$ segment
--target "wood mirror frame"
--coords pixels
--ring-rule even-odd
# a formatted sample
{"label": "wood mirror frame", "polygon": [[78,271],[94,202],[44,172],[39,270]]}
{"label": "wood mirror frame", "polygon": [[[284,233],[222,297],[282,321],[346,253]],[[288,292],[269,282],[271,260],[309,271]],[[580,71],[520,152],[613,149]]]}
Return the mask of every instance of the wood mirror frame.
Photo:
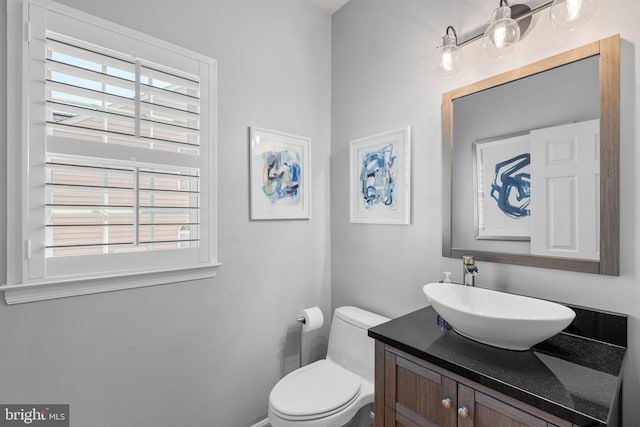
{"label": "wood mirror frame", "polygon": [[[476,260],[609,275],[619,275],[619,150],[620,128],[620,35],[615,35],[480,81],[443,94],[442,99],[443,165],[443,230],[442,253],[444,257],[460,258],[464,255],[474,256]],[[453,101],[458,98],[498,86],[577,61],[599,55],[600,127],[600,260],[586,260],[501,252],[490,252],[452,246],[452,207],[453,149],[454,139],[453,130],[454,116]]]}

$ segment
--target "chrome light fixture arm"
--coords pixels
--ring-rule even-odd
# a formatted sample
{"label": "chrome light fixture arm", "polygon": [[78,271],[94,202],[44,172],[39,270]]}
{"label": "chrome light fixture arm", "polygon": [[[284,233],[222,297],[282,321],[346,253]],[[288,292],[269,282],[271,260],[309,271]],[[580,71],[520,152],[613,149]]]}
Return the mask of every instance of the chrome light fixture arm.
{"label": "chrome light fixture arm", "polygon": [[[532,16],[546,9],[562,5],[563,3],[567,3],[567,8],[571,10],[571,4],[577,0],[549,0],[544,3],[532,9],[525,5],[515,4],[512,6],[507,3],[506,5],[512,8],[512,17],[520,26],[521,34],[525,33],[529,27]],[[489,24],[486,25],[471,32],[460,36],[457,41],[457,46],[461,47],[474,42],[482,38]],[[583,0],[582,5],[589,2],[589,7],[585,14],[581,15],[582,21],[586,20],[587,13],[593,13],[595,8],[596,0]],[[561,19],[561,17],[556,18],[552,13],[552,19]],[[500,5],[502,5],[505,0],[501,0]],[[558,28],[563,25],[557,24]]]}

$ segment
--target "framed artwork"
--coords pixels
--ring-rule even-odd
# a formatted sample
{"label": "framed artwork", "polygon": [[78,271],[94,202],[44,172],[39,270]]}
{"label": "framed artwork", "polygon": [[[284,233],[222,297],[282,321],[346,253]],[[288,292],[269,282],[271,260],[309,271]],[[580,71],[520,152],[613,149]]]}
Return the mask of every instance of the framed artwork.
{"label": "framed artwork", "polygon": [[473,142],[474,176],[474,189],[477,195],[474,199],[476,239],[499,240],[518,240],[529,241],[531,234],[530,208],[531,194],[531,182],[530,165],[531,161],[530,146],[530,135],[528,133],[499,139]]}
{"label": "framed artwork", "polygon": [[251,220],[291,219],[307,219],[311,218],[310,138],[280,132],[257,127],[250,127],[250,176]]}
{"label": "framed artwork", "polygon": [[410,224],[411,198],[411,157],[410,126],[350,141],[350,160],[349,183],[350,205],[350,223],[401,224]]}

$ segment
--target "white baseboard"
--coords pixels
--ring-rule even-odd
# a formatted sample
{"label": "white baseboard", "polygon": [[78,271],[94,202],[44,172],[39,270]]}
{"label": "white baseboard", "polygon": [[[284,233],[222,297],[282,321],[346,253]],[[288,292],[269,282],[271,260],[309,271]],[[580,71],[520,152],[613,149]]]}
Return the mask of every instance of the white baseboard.
{"label": "white baseboard", "polygon": [[271,427],[268,418],[266,418],[256,423],[249,427]]}

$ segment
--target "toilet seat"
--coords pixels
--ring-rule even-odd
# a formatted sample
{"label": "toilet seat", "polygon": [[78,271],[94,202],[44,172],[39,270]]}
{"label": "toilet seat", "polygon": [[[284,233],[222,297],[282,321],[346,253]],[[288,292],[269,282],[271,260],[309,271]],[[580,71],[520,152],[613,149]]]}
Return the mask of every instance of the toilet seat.
{"label": "toilet seat", "polygon": [[297,370],[288,375],[278,382],[271,392],[269,400],[271,410],[279,417],[285,420],[296,421],[312,420],[327,417],[339,412],[354,402],[360,395],[362,383],[362,378],[330,360],[321,360]]}

